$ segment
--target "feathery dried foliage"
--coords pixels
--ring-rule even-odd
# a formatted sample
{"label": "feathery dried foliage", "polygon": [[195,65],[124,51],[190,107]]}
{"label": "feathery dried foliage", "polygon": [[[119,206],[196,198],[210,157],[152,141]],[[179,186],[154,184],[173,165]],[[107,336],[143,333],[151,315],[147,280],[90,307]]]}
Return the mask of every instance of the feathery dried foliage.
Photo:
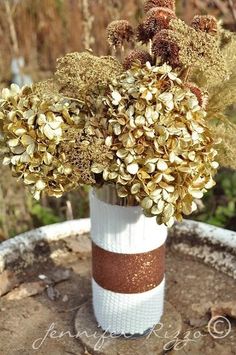
{"label": "feathery dried foliage", "polygon": [[234,50],[235,48],[236,35],[235,32],[233,32],[226,30],[220,26],[219,27],[219,34],[220,48],[223,52],[226,57],[227,61],[227,64],[230,65],[231,63],[231,68],[233,64],[234,65],[236,54]]}
{"label": "feathery dried foliage", "polygon": [[111,86],[111,95],[103,98],[109,109],[107,119],[101,120],[102,128],[106,129],[111,138],[108,145],[115,155],[113,163],[103,170],[103,179],[108,182],[115,182],[119,197],[134,196],[144,209],[146,215],[157,216],[157,222],[171,226],[175,219],[181,221],[183,214],[189,214],[195,209],[194,198],[201,198],[206,190],[214,185],[213,177],[218,166],[215,157],[217,153],[213,147],[214,141],[205,119],[207,113],[200,107],[197,97],[187,88],[173,71],[171,67],[165,64],[159,68],[148,64],[144,68],[136,64],[130,70],[121,75]]}
{"label": "feathery dried foliage", "polygon": [[218,81],[221,82],[228,79],[229,73],[226,61],[219,47],[219,41],[213,36],[205,32],[195,30],[187,25],[181,19],[173,19],[170,23],[170,27],[175,33],[176,39],[178,39],[178,44],[180,48],[179,55],[180,61],[184,67],[190,68],[192,74],[196,70],[200,71],[200,75],[205,78],[205,80],[207,87]]}
{"label": "feathery dried foliage", "polygon": [[155,7],[161,7],[168,8],[174,11],[175,11],[175,0],[146,0],[144,6],[144,11],[147,12],[151,9]]}
{"label": "feathery dried foliage", "polygon": [[[218,154],[218,160],[221,166],[229,168],[236,169],[235,152],[236,154],[236,141],[235,137],[236,127],[225,114],[226,109],[230,106],[236,103],[236,34],[220,28],[220,42],[221,52],[225,59],[230,73],[228,80],[222,83],[217,81],[208,89],[209,95],[209,102],[207,108],[207,116],[209,123],[209,125],[216,140],[218,139],[222,142],[217,146]],[[204,81],[201,85],[205,85]]]}
{"label": "feathery dried foliage", "polygon": [[141,50],[132,50],[125,59],[123,65],[126,70],[130,69],[131,68],[133,63],[138,61],[143,65],[147,63],[148,62],[152,63],[153,60],[151,56],[147,51]]}
{"label": "feathery dried foliage", "polygon": [[[227,64],[230,74],[228,80],[224,82],[216,82],[208,89],[209,93],[209,98],[208,113],[209,117],[211,117],[221,112],[221,113],[225,112],[226,108],[231,105],[236,103],[236,35],[227,31],[222,31],[222,48],[221,52]],[[201,85],[206,85],[204,81]]]}
{"label": "feathery dried foliage", "polygon": [[221,43],[221,50],[224,57],[226,61],[228,67],[231,73],[235,70],[236,62],[236,34],[228,31],[222,30]]}
{"label": "feathery dried foliage", "polygon": [[195,30],[199,30],[211,34],[209,35],[214,35],[214,36],[218,34],[218,26],[216,18],[214,16],[206,15],[196,15],[193,19],[191,24],[192,26]]}
{"label": "feathery dried foliage", "polygon": [[221,121],[217,123],[213,123],[209,125],[213,135],[215,139],[215,141],[220,141],[220,144],[217,144],[217,152],[218,150],[217,161],[219,162],[220,166],[233,169],[236,169],[236,161],[235,157],[236,149],[236,138],[235,140],[236,125],[229,121],[230,120],[226,117],[221,117]]}
{"label": "feathery dried foliage", "polygon": [[99,93],[113,78],[122,73],[123,69],[119,61],[112,57],[98,57],[86,52],[80,53],[74,52],[76,53],[70,53],[59,59],[57,63],[55,78],[58,84],[60,93],[67,97],[72,98],[86,100],[86,101]]}
{"label": "feathery dried foliage", "polygon": [[[69,127],[74,126],[79,132],[85,125],[87,112],[84,109],[83,105],[56,95],[46,96],[36,94],[31,87],[26,87],[19,89],[16,85],[12,85],[10,89],[3,89],[0,101],[0,118],[1,124],[0,129],[3,134],[5,145],[3,164],[10,166],[13,175],[23,180],[26,185],[28,185],[35,198],[39,199],[41,192],[44,191],[51,196],[61,196],[65,191],[69,191],[77,186],[76,181],[71,180],[72,172],[72,166],[66,162],[63,154],[59,154],[59,147]],[[43,88],[43,84],[41,84],[41,89]]]}
{"label": "feathery dried foliage", "polygon": [[209,89],[209,96],[208,115],[211,116],[215,115],[219,112],[225,112],[226,109],[231,105],[236,103],[236,68],[235,66],[235,70],[230,77],[230,79],[220,85],[214,86]]}
{"label": "feathery dried foliage", "polygon": [[110,46],[118,47],[122,47],[126,42],[131,42],[133,39],[134,35],[134,31],[132,27],[128,21],[124,20],[117,20],[110,23],[107,28],[107,39]]}

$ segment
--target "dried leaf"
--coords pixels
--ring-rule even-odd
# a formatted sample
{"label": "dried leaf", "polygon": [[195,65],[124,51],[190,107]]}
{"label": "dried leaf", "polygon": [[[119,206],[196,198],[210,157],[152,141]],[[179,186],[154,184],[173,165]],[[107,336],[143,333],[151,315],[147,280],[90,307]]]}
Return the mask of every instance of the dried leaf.
{"label": "dried leaf", "polygon": [[0,274],[0,297],[4,295],[10,291],[14,288],[19,284],[19,282],[16,275],[12,272],[7,270]]}
{"label": "dried leaf", "polygon": [[32,296],[39,294],[43,292],[46,286],[44,282],[40,281],[36,281],[38,282],[33,282],[25,283],[21,284],[18,288],[16,288],[12,291],[6,295],[6,299],[10,301],[13,300],[18,300]]}

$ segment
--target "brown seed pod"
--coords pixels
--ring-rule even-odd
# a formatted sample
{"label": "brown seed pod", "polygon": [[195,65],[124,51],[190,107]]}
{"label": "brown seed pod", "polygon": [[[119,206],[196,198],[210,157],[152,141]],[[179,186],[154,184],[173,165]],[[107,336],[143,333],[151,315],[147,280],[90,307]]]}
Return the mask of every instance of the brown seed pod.
{"label": "brown seed pod", "polygon": [[157,7],[155,7],[150,10],[147,14],[147,16],[143,23],[138,27],[137,33],[137,37],[138,41],[140,41],[144,43],[146,43],[151,39],[155,36],[154,35],[164,29],[168,29],[169,27],[170,21],[176,17],[175,13],[171,10],[167,8]]}
{"label": "brown seed pod", "polygon": [[125,59],[123,65],[126,70],[127,70],[131,68],[133,63],[138,61],[143,65],[147,63],[145,62],[149,62],[152,63],[152,58],[150,54],[146,51],[142,50],[132,50]]}
{"label": "brown seed pod", "polygon": [[195,30],[198,30],[209,33],[211,35],[216,35],[218,32],[217,20],[216,19],[214,16],[206,15],[198,15],[193,18],[191,25]]}
{"label": "brown seed pod", "polygon": [[145,44],[149,42],[150,38],[150,34],[149,33],[145,27],[144,23],[140,23],[136,29],[136,38],[138,42],[141,42]]}
{"label": "brown seed pod", "polygon": [[189,88],[192,93],[197,97],[199,104],[202,108],[205,108],[207,106],[208,100],[208,96],[194,83],[189,82],[185,84],[187,88]]}
{"label": "brown seed pod", "polygon": [[175,11],[175,0],[146,0],[144,6],[144,10],[146,13],[151,9],[155,7],[161,7],[170,9],[174,11]]}
{"label": "brown seed pod", "polygon": [[174,68],[175,68],[181,65],[181,63],[179,55],[180,48],[178,44],[178,41],[175,35],[175,32],[171,30],[163,30],[154,36],[153,40],[152,49],[154,55],[161,58],[161,60],[163,63],[165,62],[169,64]]}
{"label": "brown seed pod", "polygon": [[125,42],[129,42],[133,39],[134,35],[134,31],[132,27],[127,20],[118,20],[110,23],[107,28],[107,37],[108,43],[112,46],[118,47],[123,46]]}

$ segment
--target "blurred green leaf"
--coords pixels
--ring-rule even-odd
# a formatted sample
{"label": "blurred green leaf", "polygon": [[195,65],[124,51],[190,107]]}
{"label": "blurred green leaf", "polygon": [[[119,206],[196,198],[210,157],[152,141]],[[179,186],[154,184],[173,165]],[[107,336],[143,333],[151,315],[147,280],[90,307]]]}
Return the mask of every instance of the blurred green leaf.
{"label": "blurred green leaf", "polygon": [[216,179],[217,185],[205,195],[204,200],[203,198],[204,209],[199,212],[195,213],[194,219],[211,224],[221,227],[224,227],[229,229],[236,230],[236,172],[231,171],[227,169],[223,169],[217,174]]}
{"label": "blurred green leaf", "polygon": [[55,214],[55,213],[52,208],[42,206],[37,202],[33,204],[31,211],[32,216],[36,217],[40,225],[46,225],[61,222],[61,218]]}

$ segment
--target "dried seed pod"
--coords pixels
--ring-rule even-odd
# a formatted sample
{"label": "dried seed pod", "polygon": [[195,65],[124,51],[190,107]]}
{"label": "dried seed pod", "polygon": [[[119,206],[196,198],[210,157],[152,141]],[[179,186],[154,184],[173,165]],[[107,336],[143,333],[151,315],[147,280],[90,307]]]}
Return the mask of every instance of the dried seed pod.
{"label": "dried seed pod", "polygon": [[190,90],[197,98],[200,106],[204,108],[206,107],[208,102],[208,98],[207,94],[202,91],[196,84],[189,82],[187,84],[186,82],[186,87],[190,89]]}
{"label": "dried seed pod", "polygon": [[142,42],[146,43],[151,39],[155,36],[154,35],[164,29],[168,29],[169,27],[170,21],[176,17],[175,13],[171,10],[167,8],[160,7],[156,7],[147,12],[147,16],[143,23],[138,27],[137,32],[137,39]]}
{"label": "dried seed pod", "polygon": [[134,31],[132,27],[127,20],[118,20],[110,23],[107,28],[107,35],[108,43],[112,46],[118,47],[122,46],[126,43],[124,42],[131,42],[134,36]]}
{"label": "dried seed pod", "polygon": [[131,68],[133,63],[138,61],[143,65],[147,63],[145,62],[149,62],[152,63],[152,58],[150,54],[146,51],[142,50],[134,50],[129,53],[129,54],[125,59],[123,64],[125,69],[127,70]]}
{"label": "dried seed pod", "polygon": [[211,35],[215,35],[219,32],[218,31],[217,21],[215,17],[210,15],[196,15],[193,19],[191,25],[195,30],[198,30],[209,33]]}
{"label": "dried seed pod", "polygon": [[144,11],[147,12],[151,9],[155,7],[161,7],[168,8],[174,11],[175,11],[175,0],[146,0],[144,6]]}
{"label": "dried seed pod", "polygon": [[161,58],[162,62],[170,64],[173,68],[177,67],[181,65],[181,63],[179,55],[180,48],[178,44],[178,40],[176,39],[174,31],[170,30],[163,30],[159,33],[154,36],[153,40],[152,49],[154,55]]}
{"label": "dried seed pod", "polygon": [[144,23],[140,23],[137,28],[136,31],[136,37],[137,41],[142,43],[145,44],[149,42],[150,38],[149,30],[148,32]]}

